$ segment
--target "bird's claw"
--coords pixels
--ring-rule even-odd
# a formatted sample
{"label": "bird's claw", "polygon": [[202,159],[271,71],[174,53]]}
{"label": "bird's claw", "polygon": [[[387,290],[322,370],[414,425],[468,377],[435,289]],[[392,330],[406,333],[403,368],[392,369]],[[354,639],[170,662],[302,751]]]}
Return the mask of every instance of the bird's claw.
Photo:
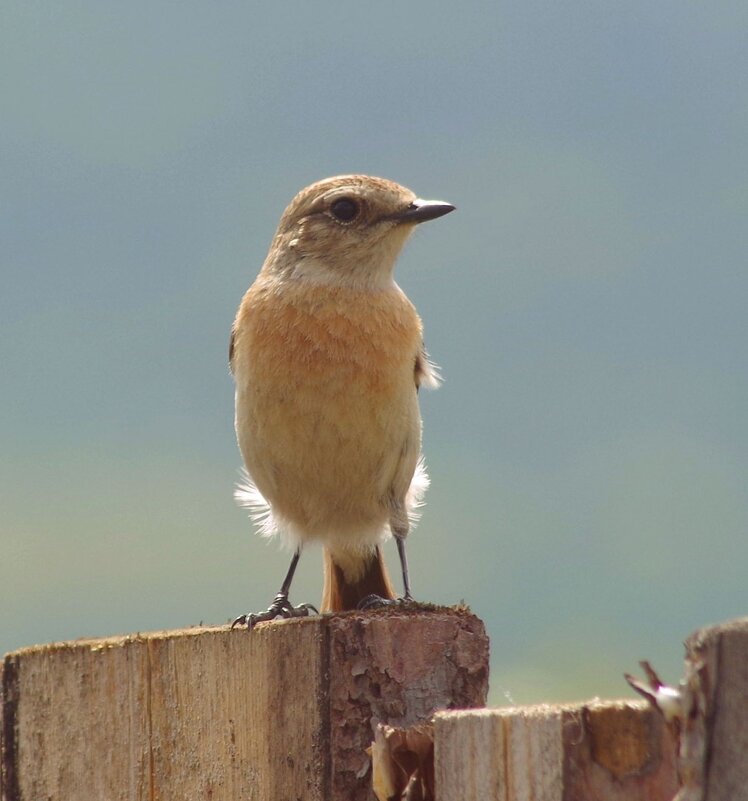
{"label": "bird's claw", "polygon": [[319,614],[318,610],[311,604],[305,603],[294,607],[289,601],[287,595],[279,593],[275,598],[270,606],[266,611],[259,613],[249,613],[241,615],[234,620],[231,625],[231,630],[238,626],[246,626],[250,632],[257,623],[269,621],[279,617],[285,619],[308,616],[312,613]]}
{"label": "bird's claw", "polygon": [[392,599],[387,599],[375,594],[370,594],[361,599],[357,605],[357,610],[364,611],[403,605],[414,603],[414,599],[408,595]]}

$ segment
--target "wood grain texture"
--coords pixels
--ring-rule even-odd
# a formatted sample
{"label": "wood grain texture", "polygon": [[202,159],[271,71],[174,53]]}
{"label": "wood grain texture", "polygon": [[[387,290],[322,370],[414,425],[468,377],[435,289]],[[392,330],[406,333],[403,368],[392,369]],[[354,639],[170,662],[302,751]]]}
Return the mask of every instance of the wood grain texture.
{"label": "wood grain texture", "polygon": [[435,720],[435,784],[437,801],[476,801],[487,799],[500,801],[671,801],[677,790],[676,764],[676,744],[660,715],[645,704],[637,702],[595,702],[590,704],[523,707],[438,713]]}
{"label": "wood grain texture", "polygon": [[220,628],[202,628],[32,647],[6,655],[3,666],[2,801],[101,801],[177,801],[267,801],[331,801],[369,798],[370,765],[362,749],[370,745],[376,722],[402,721],[418,722],[438,708],[484,704],[487,684],[487,643],[481,622],[465,611],[439,610],[427,612],[351,614],[261,624],[251,633]]}

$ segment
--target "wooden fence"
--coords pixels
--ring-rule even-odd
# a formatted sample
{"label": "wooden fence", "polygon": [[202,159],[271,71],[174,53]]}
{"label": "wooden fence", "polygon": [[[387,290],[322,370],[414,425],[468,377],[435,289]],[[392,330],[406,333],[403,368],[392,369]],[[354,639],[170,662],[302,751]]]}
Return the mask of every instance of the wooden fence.
{"label": "wooden fence", "polygon": [[698,632],[688,640],[685,679],[677,691],[659,686],[652,674],[639,688],[652,701],[602,702],[574,705],[487,709],[488,643],[482,622],[463,608],[424,611],[389,610],[300,619],[260,625],[252,632],[205,628],[31,647],[6,655],[2,673],[1,801],[398,801],[670,801],[748,801],[748,618]]}

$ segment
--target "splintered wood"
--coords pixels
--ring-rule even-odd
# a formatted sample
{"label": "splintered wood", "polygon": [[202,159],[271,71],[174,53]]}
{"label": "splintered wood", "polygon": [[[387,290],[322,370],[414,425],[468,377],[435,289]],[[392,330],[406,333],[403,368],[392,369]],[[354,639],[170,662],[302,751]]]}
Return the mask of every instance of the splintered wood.
{"label": "splintered wood", "polygon": [[676,744],[671,732],[657,711],[640,702],[597,702],[588,704],[497,709],[438,713],[435,720],[435,775],[436,801],[527,801],[672,801],[678,788],[676,770]]}
{"label": "splintered wood", "polygon": [[372,784],[377,801],[435,801],[434,775],[434,741],[432,724],[422,724],[405,728],[397,728],[381,723],[377,728],[371,748],[372,762]]}
{"label": "splintered wood", "polygon": [[223,628],[186,630],[28,648],[6,655],[2,669],[2,801],[45,799],[52,801],[170,801],[357,801],[372,798],[369,748],[378,722],[407,726],[427,720],[439,709],[482,706],[485,702],[488,676],[488,643],[482,623],[463,609],[436,609],[432,611],[394,611],[309,618],[260,625],[251,633]]}

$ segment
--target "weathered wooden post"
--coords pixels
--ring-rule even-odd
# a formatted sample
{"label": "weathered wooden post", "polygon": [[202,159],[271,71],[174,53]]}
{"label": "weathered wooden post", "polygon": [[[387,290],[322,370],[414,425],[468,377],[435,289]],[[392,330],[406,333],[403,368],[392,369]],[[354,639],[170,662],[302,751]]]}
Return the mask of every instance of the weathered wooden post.
{"label": "weathered wooden post", "polygon": [[529,799],[547,801],[671,801],[677,790],[676,747],[672,734],[657,711],[641,702],[594,702],[586,704],[550,705],[437,713],[434,727],[436,801],[523,801]]}
{"label": "weathered wooden post", "polygon": [[686,671],[681,687],[682,712],[680,761],[683,786],[676,801],[748,801],[748,618],[741,618],[698,630],[686,640]]}
{"label": "weathered wooden post", "polygon": [[205,628],[65,643],[21,649],[4,657],[2,684],[2,801],[153,801],[300,801],[355,801],[372,798],[368,748],[379,721],[403,727],[429,719],[437,709],[475,707],[485,704],[488,675],[488,643],[482,622],[465,610],[440,608],[433,611],[388,610],[299,619],[260,625],[251,633],[220,628]]}

